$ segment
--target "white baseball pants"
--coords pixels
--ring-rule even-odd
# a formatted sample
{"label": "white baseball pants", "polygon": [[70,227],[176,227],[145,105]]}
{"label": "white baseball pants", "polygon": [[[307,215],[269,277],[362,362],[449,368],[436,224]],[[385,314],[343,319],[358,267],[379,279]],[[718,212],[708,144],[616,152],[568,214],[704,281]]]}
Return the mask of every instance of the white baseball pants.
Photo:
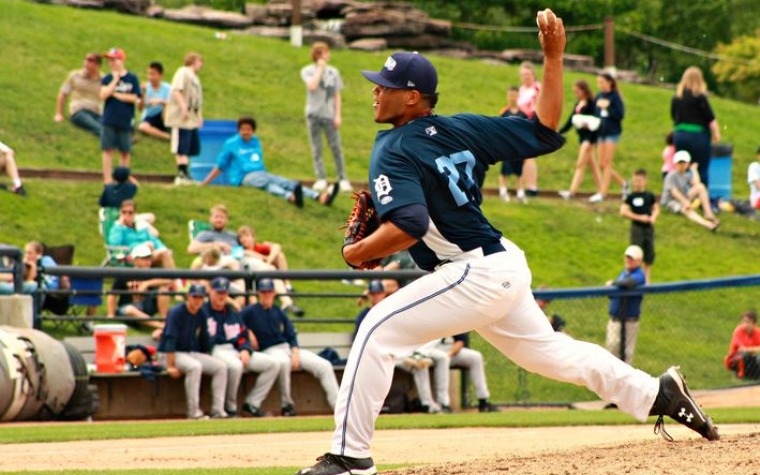
{"label": "white baseball pants", "polygon": [[[319,381],[325,392],[327,400],[331,408],[335,409],[338,390],[338,385],[333,366],[329,361],[308,350],[300,349],[299,353],[301,368],[315,376]],[[288,404],[293,404],[291,393],[291,351],[290,347],[286,342],[266,349],[264,353],[271,356],[277,360],[279,364],[279,384],[281,395],[281,403],[283,407]]]}
{"label": "white baseball pants", "polygon": [[225,411],[230,412],[238,412],[237,403],[237,397],[243,372],[247,370],[258,373],[253,388],[246,398],[246,402],[254,407],[259,408],[274,384],[279,373],[279,362],[271,356],[260,352],[254,352],[249,360],[248,365],[244,368],[238,352],[232,344],[215,345],[211,355],[223,361],[227,368],[227,388],[225,402]]}
{"label": "white baseball pants", "polygon": [[373,307],[360,327],[350,353],[340,388],[335,414],[336,427],[331,446],[331,453],[360,458],[369,457],[374,424],[391,384],[395,357],[408,354],[427,342],[474,329],[506,356],[529,371],[557,380],[585,386],[605,400],[616,404],[623,411],[642,421],[646,419],[659,390],[659,380],[620,361],[599,345],[575,340],[564,334],[554,332],[546,317],[535,302],[531,289],[531,275],[524,254],[516,245],[503,238],[506,251],[486,256],[478,249],[462,254],[448,263],[396,292]]}
{"label": "white baseball pants", "polygon": [[[184,382],[187,404],[187,415],[191,418],[199,417],[203,413],[199,407],[200,389],[202,374],[212,375],[212,400],[211,415],[220,415],[224,413],[224,397],[227,380],[227,372],[224,363],[208,354],[196,352],[175,352],[175,365],[184,375]],[[162,360],[165,364],[165,354]]]}

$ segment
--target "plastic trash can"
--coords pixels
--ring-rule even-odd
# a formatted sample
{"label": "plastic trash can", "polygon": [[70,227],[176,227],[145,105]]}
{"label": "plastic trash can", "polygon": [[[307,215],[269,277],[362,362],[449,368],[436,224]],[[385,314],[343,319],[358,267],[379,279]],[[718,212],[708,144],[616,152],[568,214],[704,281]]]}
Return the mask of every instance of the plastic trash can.
{"label": "plastic trash can", "polygon": [[708,169],[709,177],[709,195],[712,200],[723,199],[727,200],[731,198],[732,192],[732,156],[733,148],[731,144],[714,144],[712,148],[712,155]]}
{"label": "plastic trash can", "polygon": [[[237,133],[237,121],[231,120],[207,120],[199,131],[200,145],[201,151],[199,155],[191,157],[189,171],[191,179],[198,182],[202,181],[214,167],[216,160],[224,145],[225,141]],[[220,185],[227,185],[225,174],[221,173],[211,184]]]}

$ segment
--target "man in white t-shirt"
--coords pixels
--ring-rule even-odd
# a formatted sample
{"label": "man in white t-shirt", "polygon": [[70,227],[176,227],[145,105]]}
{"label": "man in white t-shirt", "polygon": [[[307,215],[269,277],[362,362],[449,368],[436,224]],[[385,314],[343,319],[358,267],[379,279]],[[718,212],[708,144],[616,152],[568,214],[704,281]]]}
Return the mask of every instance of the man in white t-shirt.
{"label": "man in white t-shirt", "polygon": [[200,147],[199,130],[203,125],[202,102],[202,86],[197,74],[203,66],[203,59],[200,54],[191,52],[185,56],[184,65],[177,70],[173,77],[171,85],[171,94],[166,108],[165,125],[171,129],[171,152],[175,154],[178,173],[174,184],[186,184],[191,182],[189,175],[189,157],[200,155]]}
{"label": "man in white t-shirt", "polygon": [[750,188],[750,205],[755,209],[760,209],[760,148],[758,148],[756,152],[756,161],[750,164],[748,170],[748,176],[747,180]]}

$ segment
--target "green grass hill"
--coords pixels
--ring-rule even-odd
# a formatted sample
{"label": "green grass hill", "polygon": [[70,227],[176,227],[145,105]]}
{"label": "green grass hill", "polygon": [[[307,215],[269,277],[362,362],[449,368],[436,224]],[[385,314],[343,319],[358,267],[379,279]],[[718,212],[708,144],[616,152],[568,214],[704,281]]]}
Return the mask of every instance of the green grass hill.
{"label": "green grass hill", "polygon": [[[5,0],[0,7],[0,64],[4,65],[0,80],[0,140],[14,148],[21,167],[100,170],[98,141],[67,123],[53,123],[55,96],[68,70],[79,67],[85,53],[119,46],[127,49],[128,67],[144,78],[148,62],[162,60],[170,76],[188,51],[200,51],[207,59],[202,74],[208,119],[233,119],[245,113],[255,115],[270,171],[299,179],[312,179],[312,168],[303,115],[305,93],[298,70],[308,62],[308,49],[291,47],[287,42],[233,34],[226,40],[216,40],[211,29],[103,12]],[[210,206],[223,201],[231,209],[231,225],[254,224],[262,239],[282,242],[294,268],[345,268],[339,253],[341,226],[352,203],[341,197],[332,209],[309,203],[302,211],[258,190],[212,187],[207,188],[144,184],[138,196],[139,210],[156,212],[162,240],[175,251],[179,266],[189,266],[187,219],[205,219]],[[525,249],[533,269],[534,283],[558,287],[599,285],[616,276],[622,266],[621,255],[627,242],[628,226],[617,214],[619,204],[611,201],[599,206],[541,198],[526,206],[502,203],[488,196],[483,207],[495,226]],[[755,290],[749,289],[710,297],[659,297],[646,304],[640,346],[642,367],[656,372],[681,353],[701,385],[733,384],[720,363],[740,310],[753,305]],[[97,227],[98,183],[25,180],[30,196],[23,199],[9,193],[0,193],[0,241],[18,245],[34,238],[49,244],[76,243],[76,265],[97,265],[105,255]],[[757,273],[759,231],[757,222],[725,214],[720,231],[714,235],[665,212],[658,224],[658,257],[653,276],[656,282]],[[622,89],[627,108],[623,139],[616,158],[617,168],[628,175],[639,166],[649,170],[653,191],[660,191],[659,168],[664,135],[669,129],[670,89],[623,83]],[[518,82],[516,66],[431,56],[440,75],[440,114],[467,112],[495,114],[503,104],[505,88]],[[361,69],[379,69],[387,55],[335,50],[333,60],[345,80],[343,143],[350,178],[365,180],[369,152],[378,126],[372,122],[370,84],[359,75]],[[718,98],[711,98],[725,140],[735,145],[733,177],[735,197],[746,195],[745,173],[757,147],[758,108]],[[556,302],[557,311],[571,318],[569,332],[602,343],[606,313],[604,298],[586,305]],[[539,160],[541,188],[560,189],[568,185],[575,161],[578,140],[571,134],[564,149]],[[138,172],[172,173],[174,166],[167,144],[143,137],[134,147],[133,168]],[[505,401],[514,393],[514,367],[498,357],[479,339],[474,345],[488,353],[493,393]],[[301,305],[314,317],[351,317],[358,311],[353,301],[304,300]],[[578,390],[530,378],[533,395],[544,400],[584,397]],[[572,104],[572,82],[583,77],[593,83],[593,76],[568,72],[566,79],[566,112]],[[299,290],[347,289],[340,284],[300,283]],[[674,340],[692,341],[686,352],[673,350]],[[493,171],[486,184],[496,185]]]}

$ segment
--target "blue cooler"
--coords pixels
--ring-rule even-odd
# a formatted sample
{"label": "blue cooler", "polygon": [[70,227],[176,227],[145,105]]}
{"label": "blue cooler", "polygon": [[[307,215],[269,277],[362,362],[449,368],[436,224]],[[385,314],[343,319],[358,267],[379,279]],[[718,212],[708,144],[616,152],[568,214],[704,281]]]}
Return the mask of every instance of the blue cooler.
{"label": "blue cooler", "polygon": [[[191,157],[189,170],[191,179],[198,182],[202,181],[214,167],[216,160],[224,145],[225,141],[237,133],[237,122],[233,120],[206,120],[199,132],[201,153],[200,155]],[[218,185],[227,185],[225,174],[220,174],[212,183]]]}
{"label": "blue cooler", "polygon": [[709,195],[712,200],[722,199],[727,200],[731,198],[732,192],[732,156],[733,148],[731,144],[714,144],[712,148],[712,155],[708,170],[709,176]]}

